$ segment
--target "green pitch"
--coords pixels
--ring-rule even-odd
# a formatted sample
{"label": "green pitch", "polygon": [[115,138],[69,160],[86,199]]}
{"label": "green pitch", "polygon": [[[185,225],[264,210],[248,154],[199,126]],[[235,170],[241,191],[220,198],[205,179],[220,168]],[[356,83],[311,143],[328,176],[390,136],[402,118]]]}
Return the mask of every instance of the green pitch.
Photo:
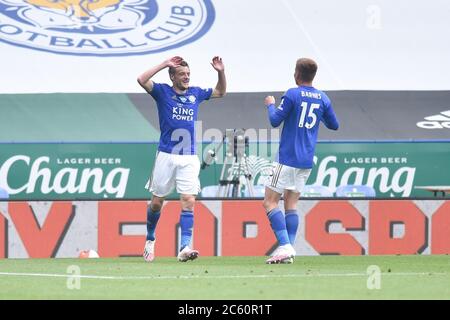
{"label": "green pitch", "polygon": [[[219,300],[236,299],[450,299],[450,256],[423,256],[361,256],[355,257],[333,256],[297,257],[293,265],[264,265],[265,257],[201,257],[195,261],[180,263],[174,258],[158,258],[151,264],[145,262],[140,258],[96,259],[10,259],[0,260],[0,299],[200,299]],[[378,277],[377,270],[381,271]]]}

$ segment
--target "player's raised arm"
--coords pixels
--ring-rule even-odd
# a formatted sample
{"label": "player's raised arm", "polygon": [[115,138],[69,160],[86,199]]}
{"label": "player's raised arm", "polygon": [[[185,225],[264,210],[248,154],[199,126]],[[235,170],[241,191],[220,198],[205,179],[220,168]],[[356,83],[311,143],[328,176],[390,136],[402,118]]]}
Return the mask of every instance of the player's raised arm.
{"label": "player's raised arm", "polygon": [[226,79],[224,69],[224,65],[222,60],[219,56],[215,56],[212,60],[211,64],[214,69],[218,72],[218,81],[215,88],[211,94],[211,98],[216,98],[223,97],[226,93]]}
{"label": "player's raised arm", "polygon": [[264,101],[264,103],[266,106],[268,110],[269,118],[270,124],[271,122],[272,127],[277,127],[282,123],[289,113],[289,112],[291,108],[291,104],[289,103],[285,103],[286,99],[283,95],[283,97],[279,106],[277,108],[275,105],[275,98],[272,96],[267,96]]}
{"label": "player's raised arm", "polygon": [[175,68],[179,66],[183,60],[184,59],[178,56],[173,56],[175,57],[170,58],[146,71],[137,78],[138,83],[149,93],[153,90],[153,81],[151,81],[151,78],[157,73],[163,69],[167,67],[173,67]]}

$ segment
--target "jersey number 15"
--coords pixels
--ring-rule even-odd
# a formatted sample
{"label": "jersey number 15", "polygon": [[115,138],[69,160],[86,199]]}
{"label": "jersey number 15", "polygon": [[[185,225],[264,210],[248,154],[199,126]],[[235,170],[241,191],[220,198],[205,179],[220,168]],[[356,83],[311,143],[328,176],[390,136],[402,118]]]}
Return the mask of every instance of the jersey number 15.
{"label": "jersey number 15", "polygon": [[[299,126],[301,128],[306,127],[307,129],[311,129],[315,124],[317,120],[317,116],[314,112],[315,110],[320,108],[320,104],[314,103],[313,103],[308,107],[308,102],[305,101],[301,103],[301,107],[302,109],[298,127]],[[307,119],[305,119],[306,117],[306,113],[308,113],[307,115]]]}

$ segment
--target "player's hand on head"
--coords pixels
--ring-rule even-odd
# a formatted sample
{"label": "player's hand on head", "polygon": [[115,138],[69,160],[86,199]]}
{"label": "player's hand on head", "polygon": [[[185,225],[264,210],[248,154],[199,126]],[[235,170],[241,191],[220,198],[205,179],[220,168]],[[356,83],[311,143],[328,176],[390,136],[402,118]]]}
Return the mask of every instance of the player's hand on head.
{"label": "player's hand on head", "polygon": [[183,60],[183,58],[179,56],[174,56],[174,57],[167,59],[165,62],[168,67],[175,67],[175,68],[181,65],[181,63]]}
{"label": "player's hand on head", "polygon": [[275,100],[274,96],[267,96],[264,101],[265,105],[268,106],[272,104],[275,104]]}
{"label": "player's hand on head", "polygon": [[224,71],[224,65],[221,57],[218,56],[214,56],[211,63],[212,67],[217,71]]}

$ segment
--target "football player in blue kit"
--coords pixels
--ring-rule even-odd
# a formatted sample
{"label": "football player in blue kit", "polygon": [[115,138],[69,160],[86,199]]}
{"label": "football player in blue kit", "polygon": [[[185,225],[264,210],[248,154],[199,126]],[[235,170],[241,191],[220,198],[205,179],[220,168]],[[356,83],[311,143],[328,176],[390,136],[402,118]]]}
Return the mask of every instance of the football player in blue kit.
{"label": "football player in blue kit", "polygon": [[[155,230],[158,222],[165,197],[169,195],[175,186],[180,196],[182,211],[180,217],[181,239],[178,260],[183,262],[196,259],[200,255],[198,251],[191,248],[191,242],[194,219],[194,210],[195,198],[200,190],[199,174],[200,162],[196,154],[195,135],[195,122],[197,118],[199,104],[205,100],[222,97],[226,94],[226,80],[223,61],[220,57],[216,56],[212,59],[211,65],[218,72],[218,81],[214,89],[204,89],[190,85],[190,69],[188,63],[179,56],[175,56],[151,68],[138,77],[138,82],[153,98],[157,104],[161,136],[152,174],[147,185],[152,195],[152,199],[147,211],[147,236],[143,256],[145,261],[152,262],[155,257]],[[167,67],[172,85],[156,83],[151,78],[157,73]]]}
{"label": "football player in blue kit", "polygon": [[[318,68],[316,62],[308,58],[297,59],[294,77],[297,86],[286,91],[279,105],[275,107],[275,100],[273,96],[267,96],[264,102],[267,108],[271,125],[276,128],[283,122],[283,126],[277,159],[274,163],[273,171],[266,184],[264,206],[273,231],[278,241],[278,247],[265,263],[292,263],[296,253],[294,247],[299,221],[297,210],[297,203],[302,189],[306,183],[311,171],[320,122],[322,121],[328,129],[337,130],[339,125],[330,100],[325,93],[313,87],[312,83]],[[277,207],[282,195],[284,196],[284,213]]]}

